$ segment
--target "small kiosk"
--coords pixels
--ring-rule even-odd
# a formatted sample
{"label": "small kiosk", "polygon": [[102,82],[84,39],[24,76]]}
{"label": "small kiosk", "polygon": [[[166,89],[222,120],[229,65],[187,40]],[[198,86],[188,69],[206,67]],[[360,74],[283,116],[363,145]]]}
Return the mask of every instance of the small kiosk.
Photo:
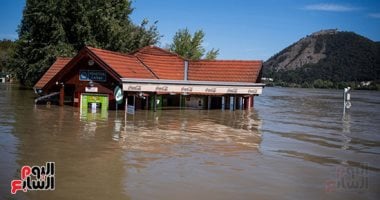
{"label": "small kiosk", "polygon": [[[106,113],[108,109],[125,109],[126,103],[129,109],[148,109],[153,110],[169,108],[174,109],[228,109],[232,110],[239,109],[248,109],[254,106],[254,96],[261,95],[264,84],[260,83],[262,68],[262,61],[250,60],[246,61],[238,60],[207,60],[191,61],[184,59],[176,54],[154,46],[148,46],[130,54],[126,54],[90,47],[84,47],[74,58],[66,58],[58,57],[54,64],[48,69],[34,87],[36,93],[40,95],[35,102],[56,100],[59,105],[71,105],[80,108],[81,112],[90,113]],[[119,95],[115,98],[115,88],[120,88]]]}

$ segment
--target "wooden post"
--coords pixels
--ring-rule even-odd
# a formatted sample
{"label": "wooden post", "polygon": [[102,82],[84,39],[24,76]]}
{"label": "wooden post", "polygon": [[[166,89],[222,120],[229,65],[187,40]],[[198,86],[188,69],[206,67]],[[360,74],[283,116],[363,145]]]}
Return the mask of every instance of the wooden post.
{"label": "wooden post", "polygon": [[64,85],[62,84],[60,89],[59,104],[60,106],[64,106]]}

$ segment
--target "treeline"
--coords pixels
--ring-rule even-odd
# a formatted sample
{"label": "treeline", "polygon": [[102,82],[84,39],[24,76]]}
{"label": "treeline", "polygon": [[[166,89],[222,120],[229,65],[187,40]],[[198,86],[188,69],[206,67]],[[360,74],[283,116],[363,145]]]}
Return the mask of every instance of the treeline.
{"label": "treeline", "polygon": [[15,48],[15,42],[11,41],[13,40],[4,39],[2,40],[0,40],[0,74],[5,73],[5,71],[8,71],[10,57],[13,55],[13,52]]}
{"label": "treeline", "polygon": [[15,42],[11,55],[5,59],[3,65],[7,72],[14,76],[19,80],[21,84],[30,87],[34,85],[41,76],[55,60],[57,56],[66,56],[71,57],[77,53],[81,48],[87,45],[114,51],[125,52],[130,52],[142,47],[149,45],[156,44],[160,37],[157,28],[156,23],[150,24],[147,20],[143,20],[140,24],[133,24],[129,17],[133,10],[131,6],[131,1],[123,0],[85,0],[81,1],[59,0],[42,1],[38,0],[27,0],[23,12],[23,16],[18,31],[18,38]]}
{"label": "treeline", "polygon": [[[70,57],[74,56],[79,50],[85,46],[90,46],[120,52],[128,53],[149,45],[156,45],[161,37],[157,28],[157,21],[151,24],[147,20],[143,20],[140,24],[134,24],[129,17],[133,10],[130,0],[83,0],[79,1],[63,0],[52,0],[48,1],[32,0],[27,0],[23,12],[23,16],[18,31],[19,38],[14,42],[7,40],[0,41],[0,72],[4,71],[18,80],[23,86],[32,87],[55,60],[57,56]],[[192,35],[188,29],[180,29],[175,35],[173,39],[173,44],[170,44],[170,50],[188,59],[215,59],[218,54],[219,50],[213,49],[207,53],[202,45],[205,34],[202,30],[198,30]]]}
{"label": "treeline", "polygon": [[[271,77],[275,80],[275,84],[285,86],[313,87],[322,88],[341,88],[346,86],[350,86],[371,89],[377,89],[376,83],[380,80],[380,44],[351,32],[339,32],[336,34],[330,34],[314,36],[317,37],[314,52],[320,52],[323,47],[325,48],[325,53],[326,57],[315,64],[306,64],[299,68],[291,70],[278,70],[274,67],[264,69],[264,77]],[[369,86],[359,86],[362,81],[366,82],[370,81],[373,83]]]}

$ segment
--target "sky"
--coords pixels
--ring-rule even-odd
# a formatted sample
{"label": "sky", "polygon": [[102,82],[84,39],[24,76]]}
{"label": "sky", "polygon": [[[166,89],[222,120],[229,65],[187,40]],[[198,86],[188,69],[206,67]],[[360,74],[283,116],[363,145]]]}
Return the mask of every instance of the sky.
{"label": "sky", "polygon": [[[143,19],[147,19],[151,22],[158,21],[157,25],[159,32],[162,36],[158,45],[163,47],[170,44],[175,33],[180,29],[187,28],[193,33],[198,30],[203,30],[205,34],[204,46],[208,51],[212,48],[220,49],[218,59],[265,60],[302,38],[314,32],[324,29],[337,29],[341,31],[353,31],[374,41],[380,41],[380,0],[374,0],[246,0],[132,0],[134,11],[131,16],[132,21],[139,24]],[[0,0],[0,39],[17,39],[17,28],[20,23],[25,0]]]}

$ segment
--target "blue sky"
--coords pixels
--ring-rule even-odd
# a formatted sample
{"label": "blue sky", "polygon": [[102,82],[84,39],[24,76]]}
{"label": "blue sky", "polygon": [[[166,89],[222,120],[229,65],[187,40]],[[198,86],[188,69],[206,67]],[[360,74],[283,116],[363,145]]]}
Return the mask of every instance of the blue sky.
{"label": "blue sky", "polygon": [[[138,24],[145,18],[152,22],[158,20],[158,28],[162,38],[159,45],[164,46],[171,42],[173,36],[178,29],[189,28],[192,32],[201,29],[206,33],[204,45],[208,50],[213,47],[220,49],[219,59],[258,59],[265,60],[279,51],[309,34],[322,29],[337,28],[344,31],[353,31],[375,41],[380,41],[380,0],[312,0],[308,1],[294,0],[133,0],[134,11],[130,18]],[[20,22],[25,0],[0,0],[0,38],[6,38],[13,39],[17,38],[16,28]]]}

